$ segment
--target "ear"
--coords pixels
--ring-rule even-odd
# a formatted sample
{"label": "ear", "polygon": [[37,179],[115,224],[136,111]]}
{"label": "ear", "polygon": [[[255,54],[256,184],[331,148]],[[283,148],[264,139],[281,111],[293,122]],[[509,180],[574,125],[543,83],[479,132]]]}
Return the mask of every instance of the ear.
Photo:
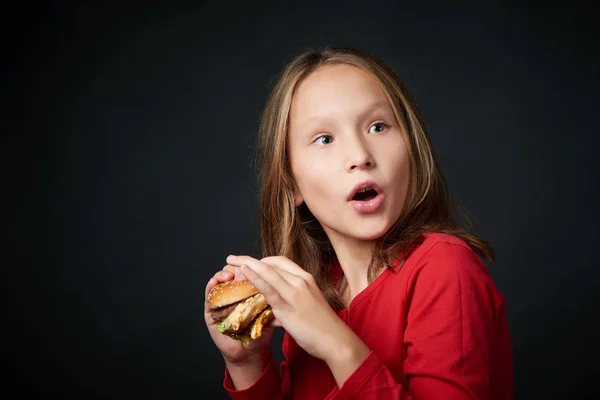
{"label": "ear", "polygon": [[295,188],[294,193],[294,203],[295,207],[298,207],[303,204],[304,201],[302,196],[300,192],[297,188]]}

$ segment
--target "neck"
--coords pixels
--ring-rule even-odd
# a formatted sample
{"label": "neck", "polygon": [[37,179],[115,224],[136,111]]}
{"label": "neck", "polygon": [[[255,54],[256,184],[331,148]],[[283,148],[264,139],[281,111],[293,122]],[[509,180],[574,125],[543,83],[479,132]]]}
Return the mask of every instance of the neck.
{"label": "neck", "polygon": [[328,236],[344,275],[349,293],[345,293],[345,302],[349,303],[354,297],[368,286],[368,266],[371,260],[373,250],[375,242],[371,241],[359,240],[340,235],[334,232],[327,232]]}

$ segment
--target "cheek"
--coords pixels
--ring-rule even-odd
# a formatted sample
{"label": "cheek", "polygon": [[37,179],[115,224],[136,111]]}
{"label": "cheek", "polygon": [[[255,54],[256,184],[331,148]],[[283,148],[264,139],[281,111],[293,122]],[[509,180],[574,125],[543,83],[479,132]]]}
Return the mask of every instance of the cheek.
{"label": "cheek", "polygon": [[397,178],[399,183],[398,191],[398,195],[400,198],[399,205],[400,211],[403,207],[408,198],[408,193],[410,188],[411,180],[411,168],[410,159],[407,153],[406,156],[399,162],[398,169],[398,174]]}
{"label": "cheek", "polygon": [[407,147],[403,141],[395,146],[389,146],[384,157],[392,161],[387,165],[390,169],[388,175],[391,181],[396,182],[395,187],[396,196],[401,196],[402,200],[405,200],[410,186],[410,174],[411,176],[410,158]]}
{"label": "cheek", "polygon": [[403,184],[402,186],[406,186],[410,178],[410,160],[408,152],[404,151],[400,156],[397,161],[396,165],[397,177]]}
{"label": "cheek", "polygon": [[335,174],[331,164],[331,160],[323,158],[312,158],[308,159],[298,159],[293,171],[297,186],[302,196],[309,206],[313,203],[318,201],[323,204],[323,197],[331,196],[335,186]]}

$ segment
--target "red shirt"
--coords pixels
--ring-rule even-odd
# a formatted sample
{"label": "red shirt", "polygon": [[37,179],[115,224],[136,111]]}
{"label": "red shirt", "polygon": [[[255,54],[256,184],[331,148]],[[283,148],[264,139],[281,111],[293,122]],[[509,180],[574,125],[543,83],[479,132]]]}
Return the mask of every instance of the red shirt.
{"label": "red shirt", "polygon": [[339,389],[326,363],[305,353],[286,332],[284,336],[283,351],[285,360],[280,364],[280,374],[272,360],[256,383],[245,390],[235,391],[226,369],[224,384],[227,393],[234,399],[442,399],[446,400],[459,399],[502,400],[513,398],[513,375],[512,352],[506,315],[505,300],[495,286],[484,264],[466,243],[455,237],[442,234],[428,234],[422,244],[407,258],[403,267],[396,263],[384,272],[353,299],[349,307],[338,312],[339,317],[356,333],[371,350],[370,354]]}

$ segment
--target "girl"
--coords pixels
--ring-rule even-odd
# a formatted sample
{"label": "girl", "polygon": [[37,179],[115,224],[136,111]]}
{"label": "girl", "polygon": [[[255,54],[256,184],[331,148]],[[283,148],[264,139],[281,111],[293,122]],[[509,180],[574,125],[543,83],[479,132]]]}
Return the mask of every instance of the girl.
{"label": "girl", "polygon": [[379,59],[355,49],[328,48],[321,52],[307,52],[296,57],[283,71],[270,95],[261,122],[259,141],[263,259],[242,255],[227,257],[227,266],[207,282],[206,294],[221,281],[247,279],[265,296],[276,318],[275,325],[285,328],[283,351],[286,360],[277,368],[269,349],[272,327],[248,346],[219,333],[205,301],[205,319],[211,336],[226,362],[224,387],[233,399],[512,399],[512,358],[504,299],[492,282],[486,268],[475,252],[492,261],[495,254],[487,242],[453,221],[447,187],[441,173],[424,124],[409,93],[395,73]]}

